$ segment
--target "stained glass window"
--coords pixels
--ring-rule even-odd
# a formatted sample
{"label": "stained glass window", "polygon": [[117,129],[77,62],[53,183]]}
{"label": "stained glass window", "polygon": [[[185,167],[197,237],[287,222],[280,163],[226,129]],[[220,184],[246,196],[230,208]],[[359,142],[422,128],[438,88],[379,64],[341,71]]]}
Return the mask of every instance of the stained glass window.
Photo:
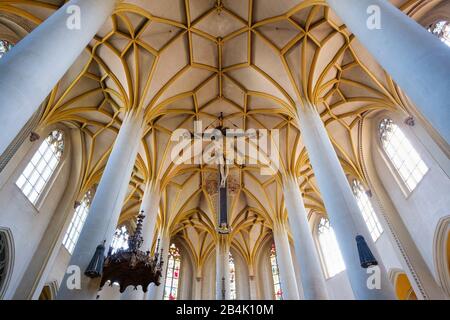
{"label": "stained glass window", "polygon": [[12,49],[13,45],[9,42],[5,40],[0,40],[0,58],[2,58],[8,51]]}
{"label": "stained glass window", "polygon": [[344,264],[340,249],[338,245],[334,231],[330,225],[329,220],[325,218],[321,218],[318,227],[318,235],[320,247],[323,259],[325,263],[325,267],[328,277],[332,277],[346,269]]}
{"label": "stained glass window", "polygon": [[415,149],[399,127],[390,119],[386,118],[381,121],[379,127],[379,132],[382,144],[385,151],[391,162],[399,174],[409,191],[413,191],[417,185],[422,179],[429,169]]}
{"label": "stained glass window", "polygon": [[129,234],[127,229],[126,226],[122,226],[118,228],[117,228],[111,245],[112,249],[112,253],[122,249],[128,249],[128,242]]}
{"label": "stained glass window", "polygon": [[270,259],[272,274],[274,288],[274,292],[275,300],[283,300],[283,296],[282,291],[280,278],[276,252],[275,244],[272,244],[272,246],[270,252]]}
{"label": "stained glass window", "polygon": [[230,299],[232,300],[236,300],[237,296],[236,289],[236,281],[235,267],[234,260],[230,252],[229,257],[229,265],[230,285]]}
{"label": "stained glass window", "polygon": [[359,207],[368,228],[373,240],[376,241],[380,236],[383,231],[382,227],[375,212],[368,195],[367,194],[359,180],[354,180],[353,183],[352,188]]}
{"label": "stained glass window", "polygon": [[63,240],[63,244],[69,252],[72,254],[78,239],[87,217],[89,210],[93,194],[93,191],[88,191],[77,208],[66,233]]}
{"label": "stained glass window", "polygon": [[429,31],[437,36],[445,43],[449,46],[450,46],[450,21],[440,21],[430,26]]}
{"label": "stained glass window", "polygon": [[27,198],[34,204],[35,204],[59,164],[64,148],[64,140],[62,131],[54,130],[43,142],[16,182],[16,184],[22,191]]}
{"label": "stained glass window", "polygon": [[178,295],[178,291],[180,272],[181,258],[179,250],[175,245],[176,244],[171,244],[169,250],[168,263],[165,283],[164,294],[164,300],[177,300]]}

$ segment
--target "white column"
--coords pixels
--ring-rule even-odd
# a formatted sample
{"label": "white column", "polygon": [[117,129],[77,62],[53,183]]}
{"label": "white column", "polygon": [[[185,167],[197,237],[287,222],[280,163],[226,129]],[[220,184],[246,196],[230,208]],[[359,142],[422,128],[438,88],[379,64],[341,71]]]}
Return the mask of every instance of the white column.
{"label": "white column", "polygon": [[[384,0],[327,0],[329,5],[389,74],[415,103],[421,112],[450,145],[450,109],[448,103],[450,99],[450,49],[436,37],[428,32],[425,28],[403,13],[388,1]],[[381,28],[373,28],[372,19],[379,19]]]}
{"label": "white column", "polygon": [[81,290],[71,290],[67,288],[66,283],[68,276],[66,273],[59,291],[58,299],[72,300],[75,299],[94,299],[97,293],[100,279],[94,279],[84,276],[84,272],[93,256],[98,245],[106,239],[105,250],[105,255],[111,243],[122,208],[123,202],[125,198],[140,143],[143,130],[143,117],[142,113],[129,112],[125,117],[114,145],[95,195],[87,218],[71,258],[69,266],[74,265],[79,266],[81,273]]}
{"label": "white column", "polygon": [[142,286],[138,286],[136,289],[132,286],[128,286],[122,294],[121,293],[120,300],[143,300],[144,298],[144,293],[142,289]]}
{"label": "white column", "polygon": [[193,299],[196,300],[202,300],[202,277],[200,276],[196,276],[195,279],[196,280],[194,284],[194,290]]}
{"label": "white column", "polygon": [[[302,138],[308,152],[311,164],[332,226],[335,232],[345,263],[349,279],[356,299],[394,299],[394,293],[385,269],[362,216],[344,172],[329,138],[325,127],[319,115],[311,105],[305,103],[305,107],[298,106],[299,119]],[[367,269],[361,268],[355,237],[362,234],[379,264],[381,284],[381,289],[370,289],[366,283],[371,275],[367,273]]]}
{"label": "white column", "polygon": [[258,300],[257,285],[255,274],[255,268],[253,264],[252,264],[248,266],[249,272],[249,288],[250,300]]}
{"label": "white column", "polygon": [[[142,251],[151,251],[152,244],[154,236],[158,213],[160,197],[159,185],[149,182],[145,188],[144,193],[141,204],[140,211],[144,213],[145,217],[143,224],[142,230],[143,234],[143,244],[141,248]],[[123,294],[121,298],[123,300],[144,300],[145,293],[140,285],[137,290],[132,290],[131,292],[127,292],[128,288]],[[150,284],[147,289],[151,288]]]}
{"label": "white column", "polygon": [[216,248],[216,300],[224,300],[223,288],[225,290],[225,300],[230,300],[230,284],[229,261],[229,245],[227,235],[219,235],[219,239]]}
{"label": "white column", "polygon": [[282,224],[276,222],[274,225],[273,234],[276,250],[276,254],[279,271],[283,300],[299,300],[299,296],[297,284],[293,262],[286,227]]}
{"label": "white column", "polygon": [[163,231],[161,235],[160,247],[163,251],[162,258],[163,262],[162,275],[160,281],[160,285],[156,286],[153,284],[150,285],[146,296],[146,300],[161,300],[163,299],[165,283],[167,271],[169,253],[170,241],[170,236],[168,231]]}
{"label": "white column", "polygon": [[110,284],[108,281],[101,290],[97,292],[96,300],[120,300],[121,296],[120,289],[119,285],[115,284],[111,285]]}
{"label": "white column", "polygon": [[313,239],[311,229],[308,221],[307,214],[299,187],[295,177],[289,176],[283,180],[283,189],[285,204],[288,213],[290,226],[294,242],[294,246],[298,264],[300,267],[300,275],[305,299],[310,300],[323,300],[328,299],[328,295],[325,280],[320,263],[317,250]]}
{"label": "white column", "polygon": [[156,229],[156,224],[158,216],[160,199],[161,199],[161,195],[159,187],[159,184],[155,183],[149,182],[146,186],[143,197],[140,210],[144,212],[145,218],[143,224],[143,235],[144,241],[141,249],[144,251],[150,251],[152,247]]}
{"label": "white column", "polygon": [[[0,138],[0,154],[2,154],[52,90],[92,39],[112,13],[117,0],[104,0],[100,1],[84,0],[72,0],[52,15],[14,47],[5,57],[0,60],[0,95],[2,99],[0,106],[0,127],[2,131]],[[80,28],[69,28],[71,20],[79,12],[70,10],[68,8],[79,8]]]}
{"label": "white column", "polygon": [[254,275],[250,275],[249,278],[249,286],[250,300],[258,300],[257,293],[257,288],[256,279]]}

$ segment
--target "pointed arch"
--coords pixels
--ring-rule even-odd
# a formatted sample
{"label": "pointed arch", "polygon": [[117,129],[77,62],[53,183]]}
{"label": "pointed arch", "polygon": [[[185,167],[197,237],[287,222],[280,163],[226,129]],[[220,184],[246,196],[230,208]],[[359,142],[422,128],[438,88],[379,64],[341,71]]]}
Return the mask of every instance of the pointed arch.
{"label": "pointed arch", "polygon": [[11,276],[13,270],[14,260],[14,242],[13,235],[9,228],[0,227],[0,300],[2,300],[8,287]]}
{"label": "pointed arch", "polygon": [[450,296],[450,215],[442,218],[438,223],[435,234],[434,239],[434,262],[438,279],[441,286],[447,295]]}

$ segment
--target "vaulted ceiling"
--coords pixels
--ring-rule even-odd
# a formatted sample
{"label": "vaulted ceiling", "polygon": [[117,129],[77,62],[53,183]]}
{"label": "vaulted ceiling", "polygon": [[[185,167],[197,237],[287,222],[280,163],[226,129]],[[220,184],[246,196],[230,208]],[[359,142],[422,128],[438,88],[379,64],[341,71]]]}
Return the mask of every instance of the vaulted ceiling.
{"label": "vaulted ceiling", "polygon": [[[280,171],[274,176],[265,176],[260,173],[261,164],[231,166],[230,177],[235,186],[231,197],[230,214],[233,231],[229,238],[233,246],[251,263],[255,258],[256,252],[270,232],[274,221],[286,219],[281,186],[281,175],[287,173],[297,175],[310,214],[323,214],[324,210],[297,124],[295,103],[304,99],[311,101],[319,110],[345,171],[364,182],[365,178],[360,152],[360,127],[364,118],[376,110],[406,108],[408,102],[392,81],[322,0],[128,0],[120,3],[111,17],[44,103],[41,127],[60,122],[81,130],[84,136],[83,185],[80,195],[99,181],[125,112],[134,109],[145,110],[146,126],[120,223],[133,219],[137,213],[146,181],[159,181],[163,194],[160,206],[160,228],[166,228],[186,241],[200,266],[216,243],[216,211],[217,194],[208,189],[208,181],[216,179],[217,168],[206,165],[175,165],[169,157],[176,142],[170,141],[171,133],[179,127],[193,131],[194,121],[201,120],[204,128],[213,125],[223,112],[225,126],[230,128],[279,129],[281,143],[277,151],[281,158]],[[65,1],[40,1],[12,0],[0,2],[0,33],[10,32],[20,38],[60,7]],[[442,1],[405,0],[391,1],[412,17]]]}

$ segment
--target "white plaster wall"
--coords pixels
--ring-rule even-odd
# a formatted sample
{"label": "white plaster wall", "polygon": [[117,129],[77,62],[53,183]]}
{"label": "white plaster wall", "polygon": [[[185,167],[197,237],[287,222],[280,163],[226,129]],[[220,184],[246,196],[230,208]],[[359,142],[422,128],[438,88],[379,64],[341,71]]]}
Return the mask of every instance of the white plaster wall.
{"label": "white plaster wall", "polygon": [[[4,299],[11,299],[39,243],[67,185],[71,166],[70,157],[64,156],[53,177],[44,191],[36,206],[31,203],[23,194],[21,190],[14,183],[48,134],[43,134],[40,140],[32,143],[27,140],[22,146],[7,166],[0,176],[0,225],[11,230],[14,239],[15,249],[15,259],[10,282],[5,294]],[[70,143],[67,143],[66,153],[70,152],[69,147]]]}
{"label": "white plaster wall", "polygon": [[256,260],[257,264],[255,268],[255,278],[257,282],[257,296],[259,300],[274,300],[274,293],[273,280],[270,261],[270,249],[273,242],[273,238],[269,238],[264,245],[261,246]]}
{"label": "white plaster wall", "polygon": [[120,289],[119,285],[115,284],[114,283],[111,287],[109,284],[105,284],[101,291],[98,292],[98,300],[120,300],[121,292],[120,294]]}
{"label": "white plaster wall", "polygon": [[46,283],[56,282],[58,284],[58,288],[60,286],[68,265],[70,261],[71,256],[67,249],[63,246],[65,245],[60,245],[59,251],[56,259],[53,265],[50,273],[46,281]]}
{"label": "white plaster wall", "polygon": [[178,297],[179,300],[191,300],[192,298],[193,280],[194,282],[193,270],[191,258],[187,252],[184,246],[177,246],[182,249],[180,249],[181,258],[180,273]]}
{"label": "white plaster wall", "polygon": [[343,271],[333,277],[327,279],[326,282],[328,292],[330,300],[355,300],[348,278],[347,273]]}
{"label": "white plaster wall", "polygon": [[[450,164],[449,159],[441,155],[437,146],[418,123],[413,127],[406,126],[398,115],[389,115],[400,127],[421,156],[423,160],[429,168],[429,170],[423,179],[412,193],[407,194],[402,188],[401,181],[395,176],[395,172],[380,147],[378,141],[374,141],[373,148],[373,160],[377,172],[396,209],[399,213],[413,239],[430,270],[437,279],[434,263],[434,236],[439,221],[442,217],[450,215],[450,180],[446,172]],[[374,140],[377,138],[375,134]]]}
{"label": "white plaster wall", "polygon": [[215,264],[215,251],[209,255],[203,267],[202,288],[202,295],[201,295],[203,300],[215,300],[215,269],[216,271]]}
{"label": "white plaster wall", "polygon": [[395,252],[391,242],[387,233],[383,231],[382,235],[376,240],[375,244],[380,255],[383,263],[387,271],[393,269],[402,268],[401,264]]}
{"label": "white plaster wall", "polygon": [[249,282],[249,274],[248,267],[244,260],[240,254],[234,250],[230,250],[234,260],[235,267],[236,299],[239,300],[246,300],[250,299]]}

